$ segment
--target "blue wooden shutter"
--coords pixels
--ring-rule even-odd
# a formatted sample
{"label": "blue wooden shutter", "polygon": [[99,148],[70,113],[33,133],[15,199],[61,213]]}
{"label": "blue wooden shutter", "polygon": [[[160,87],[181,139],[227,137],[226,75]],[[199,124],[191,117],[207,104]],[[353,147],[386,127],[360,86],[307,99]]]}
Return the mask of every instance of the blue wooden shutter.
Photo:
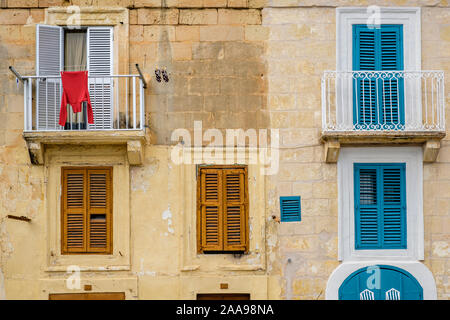
{"label": "blue wooden shutter", "polygon": [[[380,87],[382,88],[380,105],[383,109],[381,113],[384,116],[380,120],[388,126],[388,127],[397,124],[404,125],[404,98],[403,94],[404,82],[402,77],[387,77],[384,82],[380,83]],[[383,27],[379,30],[380,38],[380,70],[385,71],[403,70],[403,40],[402,25],[388,25]]]}
{"label": "blue wooden shutter", "polygon": [[405,164],[355,164],[354,170],[355,188],[355,249],[402,249],[406,248],[406,195]]}
{"label": "blue wooden shutter", "polygon": [[[375,29],[369,29],[363,25],[353,25],[353,60],[354,70],[364,70],[373,71],[377,70],[376,37]],[[354,122],[363,125],[363,127],[370,124],[376,124],[377,120],[377,106],[376,85],[374,79],[367,78],[365,79],[355,79],[354,83],[357,87],[357,93],[354,97]]]}
{"label": "blue wooden shutter", "polygon": [[284,222],[301,221],[301,201],[300,196],[293,196],[289,197],[280,197],[280,205],[281,221]]}
{"label": "blue wooden shutter", "polygon": [[378,213],[380,209],[378,195],[377,170],[376,166],[371,167],[363,165],[365,167],[356,166],[355,175],[355,219],[356,249],[367,249],[371,248],[375,249],[379,247],[380,241],[379,232],[380,228],[378,219],[379,219]]}
{"label": "blue wooden shutter", "polygon": [[399,249],[400,248],[406,248],[406,203],[405,180],[405,164],[399,164],[382,168],[383,186],[383,191],[382,195],[383,199],[382,206],[382,241],[383,239],[382,247],[386,249],[391,248]]}
{"label": "blue wooden shutter", "polygon": [[[354,124],[358,124],[364,129],[372,128],[393,129],[398,129],[403,128],[404,122],[404,99],[403,95],[404,85],[403,77],[391,76],[383,80],[367,77],[363,79],[355,79],[353,84],[357,87],[353,97],[354,113]],[[356,71],[388,71],[403,70],[403,38],[402,25],[383,25],[378,29],[370,29],[365,25],[353,25],[353,69]]]}

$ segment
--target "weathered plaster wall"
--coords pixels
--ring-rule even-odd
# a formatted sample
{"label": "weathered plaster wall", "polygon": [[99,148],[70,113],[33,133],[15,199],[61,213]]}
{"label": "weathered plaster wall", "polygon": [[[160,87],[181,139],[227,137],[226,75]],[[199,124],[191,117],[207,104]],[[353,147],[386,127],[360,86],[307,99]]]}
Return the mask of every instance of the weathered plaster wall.
{"label": "weathered plaster wall", "polygon": [[[152,78],[146,99],[149,140],[146,144],[144,166],[129,168],[130,267],[109,271],[84,271],[81,284],[93,284],[93,291],[125,291],[128,298],[195,298],[196,293],[224,292],[218,288],[221,282],[229,282],[228,292],[251,292],[252,298],[289,299],[323,299],[328,277],[337,264],[337,165],[324,163],[323,147],[319,142],[321,126],[320,78],[323,70],[336,68],[335,45],[335,7],[343,5],[389,5],[422,7],[422,69],[442,69],[448,75],[450,68],[450,8],[447,0],[345,1],[301,0],[152,0],[80,1],[46,0],[23,1],[2,0],[0,13],[0,298],[47,298],[48,292],[66,292],[64,272],[48,271],[48,241],[49,215],[47,170],[57,170],[30,164],[23,136],[23,104],[22,87],[7,69],[10,64],[24,74],[33,74],[35,67],[35,23],[45,21],[45,8],[53,6],[83,5],[128,7],[129,12],[129,66],[139,63]],[[170,133],[177,127],[192,129],[194,120],[203,120],[203,128],[280,128],[280,173],[269,177],[259,176],[257,168],[250,168],[252,182],[250,192],[252,234],[250,255],[239,258],[227,255],[205,257],[197,255],[191,240],[196,238],[191,224],[195,210],[195,165],[177,166],[170,163]],[[450,299],[449,281],[450,141],[448,137],[442,141],[438,162],[424,165],[425,265],[433,272],[437,285],[439,299]],[[300,195],[302,199],[302,222],[278,225],[270,216],[279,214],[279,195]],[[156,83],[153,71],[157,67],[169,70],[170,83]],[[6,219],[7,214],[26,215],[32,218],[31,223]],[[450,86],[446,85],[447,124],[450,123]],[[122,171],[127,165],[125,159],[120,165]],[[115,152],[113,147],[107,147],[105,152]],[[71,160],[82,163],[79,155]],[[115,182],[114,188],[120,188],[120,182]],[[69,154],[77,151],[67,148]]]}
{"label": "weathered plaster wall", "polygon": [[[196,293],[220,292],[219,283],[228,282],[230,292],[251,293],[253,298],[265,298],[268,294],[265,259],[264,177],[259,174],[259,168],[249,168],[251,205],[250,222],[250,253],[241,257],[230,255],[197,255],[195,235],[196,203],[195,195],[196,185],[195,165],[175,166],[170,161],[171,148],[170,133],[177,127],[192,129],[194,120],[203,120],[203,128],[250,128],[267,127],[259,113],[265,106],[265,81],[264,44],[260,40],[245,36],[246,25],[253,26],[261,23],[261,10],[230,10],[223,7],[205,10],[137,8],[129,9],[129,20],[123,18],[130,36],[119,41],[129,41],[130,69],[138,62],[144,71],[152,75],[155,68],[166,67],[171,82],[158,84],[153,78],[147,91],[147,120],[150,128],[143,166],[129,168],[125,149],[115,146],[87,147],[68,146],[46,147],[45,166],[30,166],[25,143],[22,138],[23,122],[23,100],[21,83],[18,88],[7,67],[13,64],[22,74],[35,74],[35,23],[63,23],[67,15],[59,10],[25,9],[27,2],[15,9],[2,9],[1,42],[3,87],[2,92],[2,152],[2,207],[2,269],[5,275],[6,298],[47,298],[49,293],[67,292],[66,281],[69,275],[65,272],[68,265],[79,265],[82,271],[81,292],[85,284],[91,284],[94,291],[124,291],[127,298],[195,298]],[[114,255],[106,257],[66,257],[59,254],[59,235],[60,167],[66,165],[93,165],[114,165],[114,241]],[[82,9],[82,25],[96,17],[95,25],[111,20],[99,10]],[[31,224],[7,219],[7,214],[26,215],[33,219]]]}

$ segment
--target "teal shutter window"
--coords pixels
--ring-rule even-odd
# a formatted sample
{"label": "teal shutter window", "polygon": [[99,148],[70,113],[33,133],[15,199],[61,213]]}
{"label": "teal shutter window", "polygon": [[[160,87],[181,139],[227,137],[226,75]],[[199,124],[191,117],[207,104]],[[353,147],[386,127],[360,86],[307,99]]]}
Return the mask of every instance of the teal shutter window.
{"label": "teal shutter window", "polygon": [[301,221],[301,200],[300,196],[292,196],[288,197],[280,197],[280,205],[281,221],[284,222]]}
{"label": "teal shutter window", "polygon": [[[404,81],[402,72],[396,72],[381,76],[368,73],[354,79],[355,90],[353,95],[354,117],[353,123],[362,129],[403,129],[405,120],[404,111]],[[370,29],[365,25],[353,25],[353,70],[358,71],[403,71],[403,25],[382,25],[377,29]]]}
{"label": "teal shutter window", "polygon": [[[338,292],[339,296],[339,300],[423,300],[423,289],[419,282],[408,272],[402,269],[393,266],[383,265],[365,267],[356,271],[346,278],[341,285]],[[378,272],[380,287],[374,287],[368,285],[374,283],[368,279],[374,276],[374,272]]]}
{"label": "teal shutter window", "polygon": [[404,163],[392,164],[370,164],[354,163],[355,224],[355,249],[406,249],[406,181],[405,174],[406,167]]}

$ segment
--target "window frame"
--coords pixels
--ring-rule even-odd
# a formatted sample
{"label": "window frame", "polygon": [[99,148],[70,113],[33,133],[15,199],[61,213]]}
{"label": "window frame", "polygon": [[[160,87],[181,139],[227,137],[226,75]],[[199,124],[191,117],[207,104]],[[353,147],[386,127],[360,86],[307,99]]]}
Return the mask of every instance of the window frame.
{"label": "window frame", "polygon": [[[197,253],[202,254],[244,254],[249,252],[249,216],[248,173],[248,168],[244,165],[198,165],[196,169],[197,187],[196,201],[197,205],[196,212],[197,229],[196,227],[197,239]],[[201,199],[202,195],[201,172],[204,169],[229,170],[244,170],[244,190],[242,191],[244,196],[243,203],[244,211],[243,218],[245,222],[240,224],[244,226],[244,250],[226,250],[225,248],[222,250],[207,250],[205,251],[202,245],[202,216],[201,211],[202,203]],[[221,237],[224,247],[225,240],[223,226],[221,229],[222,234]],[[223,201],[220,205],[222,209],[224,205]],[[222,220],[222,226],[225,225]]]}
{"label": "window frame", "polygon": [[[379,260],[385,261],[400,260],[398,261],[424,260],[424,234],[423,211],[423,155],[421,147],[348,147],[342,149],[338,160],[338,259],[342,261],[356,261]],[[353,170],[354,163],[406,163],[406,218],[407,224],[406,229],[407,249],[373,249],[355,250],[355,241],[354,179]]]}
{"label": "window frame", "polygon": [[[380,24],[395,25],[399,24],[403,25],[403,32],[404,54],[403,66],[405,71],[421,71],[421,9],[418,7],[380,7]],[[336,9],[336,29],[337,33],[336,44],[336,62],[338,71],[352,71],[353,65],[353,25],[363,24],[367,24],[372,14],[368,12],[366,7],[341,7]]]}
{"label": "window frame", "polygon": [[[354,196],[355,205],[354,203],[355,221],[355,250],[361,250],[406,249],[407,235],[407,227],[406,222],[407,218],[406,197],[406,163],[382,163],[353,163],[354,168],[353,172],[354,184]],[[381,171],[386,168],[397,168],[401,169],[400,195],[401,199],[400,206],[405,206],[401,210],[402,243],[397,247],[389,247],[388,245],[384,245],[384,239],[382,235],[383,226],[382,222],[383,218],[383,210],[379,210],[387,204],[382,202],[380,195],[384,193],[384,188]],[[356,187],[361,185],[357,178],[360,177],[360,172],[356,171],[362,169],[371,169],[376,170],[376,187],[377,193],[376,197],[378,233],[377,245],[366,245],[359,243],[361,240],[361,235],[358,231],[358,227],[361,228],[358,224],[360,218],[357,216],[357,212],[356,206],[361,206],[360,201],[356,196],[361,195],[361,190]]]}
{"label": "window frame", "polygon": [[[116,93],[114,87],[114,78],[104,77],[101,83],[97,83],[97,79],[88,79],[89,90],[92,91],[91,86],[103,86],[102,94],[98,98],[95,92],[99,89],[94,89],[94,94],[91,93],[91,102],[95,113],[96,99],[101,99],[103,105],[108,91],[104,89],[109,86],[109,101],[109,114],[104,112],[103,108],[107,109],[102,105],[103,114],[95,116],[94,124],[87,124],[87,118],[78,129],[112,129],[114,120],[114,101]],[[108,67],[108,72],[110,76],[114,75],[114,71],[116,69],[116,46],[114,41],[115,27],[110,25],[83,25],[78,28],[86,31],[86,68],[90,76],[99,76],[95,70],[97,68],[92,68],[91,55],[90,33],[95,31],[108,30],[109,36]],[[36,34],[36,75],[46,76],[40,72],[41,46],[44,47],[48,44],[42,44],[40,40],[41,32],[41,28],[46,28],[53,29],[58,32],[59,52],[59,63],[58,72],[53,76],[59,76],[60,72],[65,71],[66,32],[68,32],[70,26],[64,25],[36,24]],[[49,78],[50,83],[55,83],[59,90],[58,95],[53,106],[47,110],[47,103],[45,110],[41,116],[47,118],[52,114],[52,118],[59,119],[60,107],[59,103],[62,91],[62,82],[59,78],[53,79]],[[72,129],[72,117],[75,116],[75,119],[85,118],[86,114],[84,111],[79,114],[74,114],[72,108],[68,107],[68,118],[64,127],[62,127],[57,123],[51,123],[52,129],[57,131],[62,130]],[[35,89],[36,91],[37,103],[36,112],[40,114],[39,101],[40,94],[38,81]],[[39,116],[36,123],[39,129]],[[47,129],[48,124],[43,128]],[[97,50],[92,51],[101,51]]]}
{"label": "window frame", "polygon": [[[102,255],[111,255],[113,251],[114,222],[113,215],[114,210],[113,205],[114,201],[113,178],[113,166],[65,166],[61,168],[61,194],[60,217],[60,224],[61,228],[60,241],[61,255],[93,255],[97,254]],[[88,250],[87,236],[86,235],[85,244],[86,250],[84,251],[71,252],[64,245],[64,239],[68,238],[65,234],[64,209],[65,196],[64,192],[64,172],[72,170],[86,170],[86,184],[88,178],[87,174],[88,170],[109,170],[109,194],[106,195],[109,202],[109,209],[105,216],[107,220],[106,225],[110,227],[107,230],[109,242],[106,249],[103,251]],[[87,220],[88,210],[87,203],[87,199],[85,199],[84,219]],[[84,232],[87,233],[87,223],[86,223]],[[86,198],[89,196],[86,192]]]}
{"label": "window frame", "polygon": [[[379,23],[385,25],[403,25],[403,71],[421,71],[421,9],[418,7],[379,7]],[[373,22],[373,13],[368,11],[368,7],[341,7],[336,9],[336,70],[339,72],[353,72],[353,25],[367,24],[369,22]],[[421,105],[412,103],[412,101],[421,101],[420,81],[404,81],[404,96],[403,100],[404,108],[404,125],[406,129],[414,127],[414,123],[421,121]],[[345,81],[339,85],[342,86],[341,90],[348,101],[343,101],[344,106],[342,111],[343,115],[343,120],[346,126],[352,127],[354,123],[353,116],[355,108],[353,98],[353,85],[348,85]]]}

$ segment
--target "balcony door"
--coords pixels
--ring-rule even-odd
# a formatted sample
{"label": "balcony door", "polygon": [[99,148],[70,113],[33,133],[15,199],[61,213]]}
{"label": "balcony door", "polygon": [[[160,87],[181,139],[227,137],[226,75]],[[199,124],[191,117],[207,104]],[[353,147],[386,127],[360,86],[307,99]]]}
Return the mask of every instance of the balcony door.
{"label": "balcony door", "polygon": [[[37,82],[36,88],[37,92],[37,116],[36,121],[38,130],[58,130],[65,129],[69,130],[86,129],[113,129],[113,83],[110,77],[113,73],[113,27],[86,27],[78,29],[69,29],[57,26],[37,25],[36,39],[37,75],[50,78],[40,78]],[[85,108],[80,114],[73,114],[70,107],[65,128],[58,125],[61,104],[62,86],[60,78],[60,71],[81,71],[88,70],[89,74],[89,90],[94,116],[94,124],[87,124]]]}
{"label": "balcony door", "polygon": [[353,123],[356,129],[365,130],[403,130],[405,123],[404,98],[403,48],[403,25],[381,25],[377,28],[370,28],[366,25],[353,25],[353,70],[355,71],[353,81],[354,88],[353,93]]}

